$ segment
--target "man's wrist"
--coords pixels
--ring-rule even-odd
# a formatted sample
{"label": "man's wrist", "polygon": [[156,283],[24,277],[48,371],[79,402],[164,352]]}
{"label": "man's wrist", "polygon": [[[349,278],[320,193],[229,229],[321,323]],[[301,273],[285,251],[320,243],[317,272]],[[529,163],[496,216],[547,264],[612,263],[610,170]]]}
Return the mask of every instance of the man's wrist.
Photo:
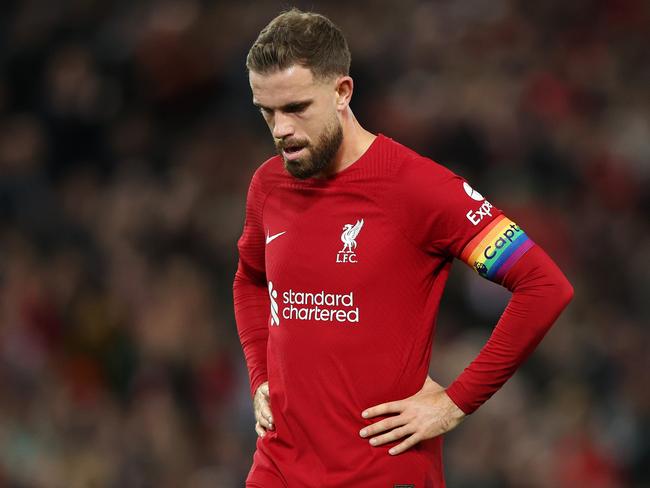
{"label": "man's wrist", "polygon": [[449,412],[452,416],[454,418],[458,420],[462,419],[463,418],[467,415],[451,398],[444,389],[443,392],[447,398],[449,403]]}
{"label": "man's wrist", "polygon": [[445,392],[452,402],[466,415],[471,414],[474,410],[469,403],[466,398],[462,386],[455,380],[449,387],[445,389]]}
{"label": "man's wrist", "polygon": [[265,376],[261,376],[257,378],[256,378],[254,382],[252,383],[251,388],[251,397],[254,398],[258,390],[264,383],[268,382],[268,378]]}

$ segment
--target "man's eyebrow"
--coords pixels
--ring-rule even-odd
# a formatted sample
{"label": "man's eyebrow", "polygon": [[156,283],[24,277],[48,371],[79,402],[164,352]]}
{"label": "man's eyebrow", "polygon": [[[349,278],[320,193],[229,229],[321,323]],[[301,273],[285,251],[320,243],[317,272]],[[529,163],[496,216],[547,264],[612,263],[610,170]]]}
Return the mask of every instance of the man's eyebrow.
{"label": "man's eyebrow", "polygon": [[[291,102],[278,108],[284,112],[289,112],[298,110],[306,108],[313,103],[313,99],[303,100],[299,101]],[[272,109],[261,104],[253,100],[253,105],[258,108],[267,110],[272,112]]]}
{"label": "man's eyebrow", "polygon": [[281,107],[281,110],[287,112],[294,111],[306,108],[313,103],[313,100],[309,99],[308,100],[298,101],[289,103]]}

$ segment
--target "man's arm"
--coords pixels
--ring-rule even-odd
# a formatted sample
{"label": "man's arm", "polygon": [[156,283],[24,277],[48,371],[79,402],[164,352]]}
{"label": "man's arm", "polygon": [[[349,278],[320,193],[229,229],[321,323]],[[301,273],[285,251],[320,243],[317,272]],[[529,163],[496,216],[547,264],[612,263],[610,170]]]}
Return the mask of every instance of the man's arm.
{"label": "man's arm", "polygon": [[501,284],[514,293],[486,344],[478,355],[457,379],[447,388],[446,393],[466,414],[470,414],[486,401],[509,379],[535,348],[573,297],[573,287],[554,262],[539,246],[535,245],[522,256],[505,275]]}
{"label": "man's arm", "polygon": [[257,390],[267,379],[267,359],[266,352],[268,336],[268,319],[270,307],[265,270],[265,246],[262,213],[264,195],[257,173],[252,178],[247,197],[245,222],[242,235],[238,242],[239,262],[233,285],[234,310],[237,327],[248,370],[252,398]]}
{"label": "man's arm", "polygon": [[239,337],[246,360],[256,423],[255,430],[259,436],[263,437],[268,429],[274,429],[270,400],[270,394],[267,376],[268,321],[270,306],[265,268],[265,243],[262,214],[265,195],[257,173],[252,178],[247,197],[246,218],[242,235],[238,242],[239,262],[233,285],[233,292],[235,315]]}

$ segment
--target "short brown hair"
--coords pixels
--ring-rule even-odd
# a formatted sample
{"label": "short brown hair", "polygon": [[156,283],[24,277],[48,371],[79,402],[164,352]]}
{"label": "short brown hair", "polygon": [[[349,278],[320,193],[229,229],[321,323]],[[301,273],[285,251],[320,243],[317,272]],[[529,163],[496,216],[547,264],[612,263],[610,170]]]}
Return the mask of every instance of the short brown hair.
{"label": "short brown hair", "polygon": [[296,64],[310,69],[315,78],[328,78],[338,75],[348,75],[351,57],[347,42],[340,29],[325,16],[311,12],[304,12],[294,8],[275,17],[261,32],[249,51],[246,61],[247,70],[267,74],[277,70],[282,70]]}

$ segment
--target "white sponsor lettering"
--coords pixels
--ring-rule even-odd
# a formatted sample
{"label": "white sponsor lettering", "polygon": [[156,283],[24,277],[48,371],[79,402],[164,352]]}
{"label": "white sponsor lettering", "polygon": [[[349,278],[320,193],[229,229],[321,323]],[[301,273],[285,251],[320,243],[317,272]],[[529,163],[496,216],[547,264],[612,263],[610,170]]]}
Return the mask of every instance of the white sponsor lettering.
{"label": "white sponsor lettering", "polygon": [[339,306],[342,305],[348,307],[353,306],[353,292],[346,294],[336,294],[326,293],[323,291],[317,293],[303,292],[295,292],[291,289],[283,293],[283,302],[287,304]]}
{"label": "white sponsor lettering", "polygon": [[479,224],[484,218],[488,216],[492,217],[491,209],[494,207],[487,201],[484,201],[482,205],[475,211],[471,210],[467,212],[466,216],[469,221],[475,226]]}
{"label": "white sponsor lettering", "polygon": [[323,309],[317,306],[310,308],[302,308],[291,305],[283,308],[282,316],[286,319],[301,320],[308,320],[321,321],[359,323],[359,307],[349,310],[338,309],[338,310]]}
{"label": "white sponsor lettering", "polygon": [[271,325],[279,325],[279,317],[290,320],[300,320],[324,322],[353,323],[358,323],[360,318],[359,307],[355,307],[354,300],[354,292],[344,293],[329,293],[323,290],[318,292],[308,292],[296,291],[290,289],[281,293],[283,306],[280,308],[277,303],[278,291],[273,288],[273,284],[269,281],[269,292],[271,300]]}

